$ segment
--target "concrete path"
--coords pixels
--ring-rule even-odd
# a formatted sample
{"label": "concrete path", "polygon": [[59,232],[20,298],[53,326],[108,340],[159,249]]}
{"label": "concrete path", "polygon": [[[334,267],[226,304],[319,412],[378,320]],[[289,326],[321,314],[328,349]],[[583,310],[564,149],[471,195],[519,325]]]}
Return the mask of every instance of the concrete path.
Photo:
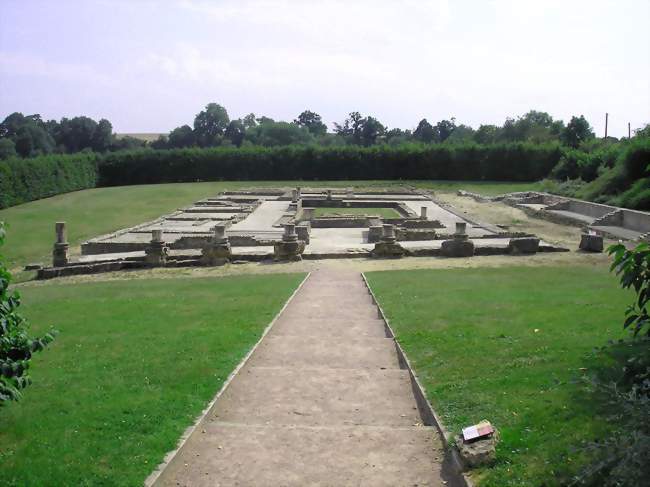
{"label": "concrete path", "polygon": [[436,429],[422,424],[407,370],[400,369],[393,340],[388,337],[360,274],[335,270],[318,270],[310,276],[246,364],[156,481],[159,486],[348,486],[449,486],[455,484],[442,473],[444,450]]}

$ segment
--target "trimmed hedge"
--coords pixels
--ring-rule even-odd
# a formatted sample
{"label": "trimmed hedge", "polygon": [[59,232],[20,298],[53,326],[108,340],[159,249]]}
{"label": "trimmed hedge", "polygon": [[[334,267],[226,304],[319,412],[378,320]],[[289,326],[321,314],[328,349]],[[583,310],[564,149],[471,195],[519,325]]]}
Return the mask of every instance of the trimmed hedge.
{"label": "trimmed hedge", "polygon": [[66,192],[95,187],[97,179],[97,162],[98,156],[92,153],[82,153],[70,155],[50,155],[27,159],[13,158],[0,161],[0,209]]}
{"label": "trimmed hedge", "polygon": [[105,154],[99,166],[99,186],[106,186],[215,180],[345,180],[379,179],[394,180],[404,179],[423,180],[479,180],[534,181],[546,177],[562,156],[563,150],[556,144],[511,143],[492,145],[432,145],[406,144],[394,147],[385,145],[370,147],[345,146],[339,147],[299,146],[201,149],[195,148],[168,150],[145,150]]}

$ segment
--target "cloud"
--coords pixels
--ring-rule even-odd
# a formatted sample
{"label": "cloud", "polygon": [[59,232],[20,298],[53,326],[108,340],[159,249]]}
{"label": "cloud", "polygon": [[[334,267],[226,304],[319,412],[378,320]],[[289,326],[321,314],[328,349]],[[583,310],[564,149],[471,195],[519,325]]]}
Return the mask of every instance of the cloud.
{"label": "cloud", "polygon": [[111,83],[111,78],[100,72],[95,68],[87,65],[71,63],[50,61],[39,56],[31,54],[2,52],[0,50],[0,72],[3,76],[12,75],[47,78],[63,81],[73,81],[94,84],[101,84],[106,85]]}

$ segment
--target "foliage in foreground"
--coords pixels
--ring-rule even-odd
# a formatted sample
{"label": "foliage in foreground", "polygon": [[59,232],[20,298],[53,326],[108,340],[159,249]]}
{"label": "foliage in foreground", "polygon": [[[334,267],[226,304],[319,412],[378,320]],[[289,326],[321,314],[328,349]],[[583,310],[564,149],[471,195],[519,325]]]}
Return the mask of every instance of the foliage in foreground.
{"label": "foliage in foreground", "polygon": [[[21,390],[27,387],[31,382],[28,370],[33,353],[43,350],[48,344],[54,340],[54,332],[49,332],[38,338],[30,337],[27,332],[28,322],[17,312],[21,302],[17,291],[9,292],[11,277],[0,255],[0,407],[7,401],[18,401],[21,397]],[[4,222],[0,222],[0,246],[4,245],[5,235]]]}
{"label": "foliage in foreground", "polygon": [[632,337],[601,348],[595,355],[602,365],[595,376],[589,381],[589,389],[596,402],[600,402],[610,424],[616,425],[612,432],[601,441],[595,441],[587,444],[585,450],[590,461],[576,478],[575,483],[581,485],[611,487],[641,485],[650,477],[650,372],[650,321],[647,308],[650,300],[650,246],[642,244],[629,251],[622,243],[609,247],[608,252],[615,257],[611,269],[619,276],[621,288],[634,290],[636,299],[626,310],[623,327],[631,332]]}

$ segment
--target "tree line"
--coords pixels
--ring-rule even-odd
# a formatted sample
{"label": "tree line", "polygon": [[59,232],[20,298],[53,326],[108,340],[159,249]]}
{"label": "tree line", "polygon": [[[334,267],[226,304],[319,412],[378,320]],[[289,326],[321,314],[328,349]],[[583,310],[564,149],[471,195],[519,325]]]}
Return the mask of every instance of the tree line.
{"label": "tree line", "polygon": [[[0,125],[0,160],[18,156],[23,158],[49,154],[62,154],[89,151],[101,153],[145,148],[162,149],[259,146],[268,147],[291,145],[314,145],[329,147],[354,145],[368,147],[381,144],[394,146],[411,142],[427,144],[494,144],[516,142],[544,143],[555,142],[568,147],[578,148],[596,138],[592,128],[583,115],[575,116],[566,124],[561,120],[556,120],[546,112],[532,110],[516,118],[507,118],[502,125],[482,124],[476,129],[456,121],[454,117],[431,123],[425,117],[412,129],[389,128],[375,117],[355,111],[350,113],[342,122],[333,124],[333,131],[329,131],[319,114],[310,110],[303,111],[292,122],[278,121],[251,113],[241,118],[231,119],[226,109],[217,103],[209,103],[195,117],[192,125],[185,124],[149,143],[132,137],[117,137],[109,120],[103,119],[97,121],[85,116],[44,121],[39,114],[27,115],[16,112],[6,117]],[[647,135],[650,130],[648,125],[636,131],[637,135]]]}

